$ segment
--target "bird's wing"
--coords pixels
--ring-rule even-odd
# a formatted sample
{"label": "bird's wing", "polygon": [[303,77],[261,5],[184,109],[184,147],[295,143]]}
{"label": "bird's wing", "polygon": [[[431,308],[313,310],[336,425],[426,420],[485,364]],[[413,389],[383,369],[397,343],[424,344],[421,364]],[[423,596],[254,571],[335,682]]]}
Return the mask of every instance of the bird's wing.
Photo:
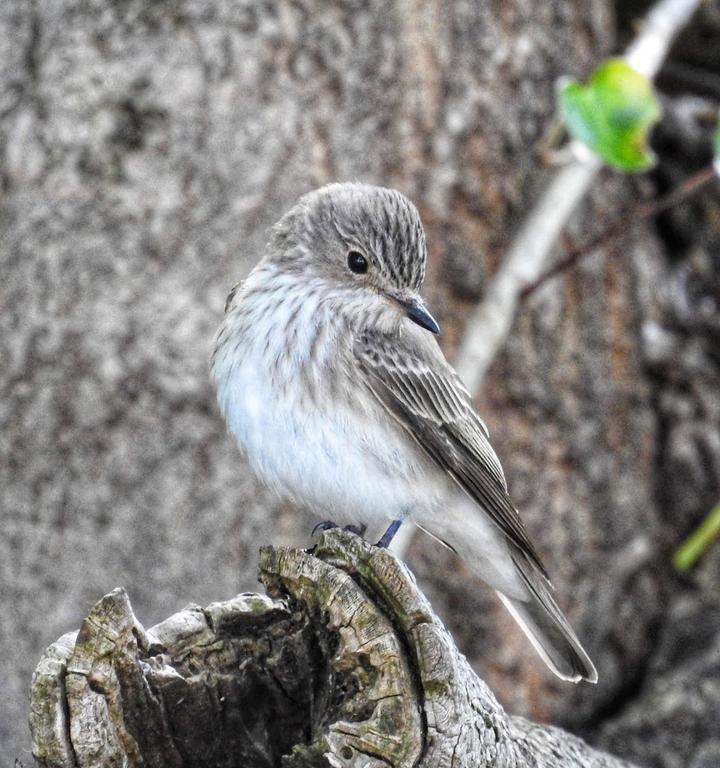
{"label": "bird's wing", "polygon": [[371,390],[390,413],[436,463],[444,470],[473,498],[514,545],[547,577],[545,569],[529,538],[517,511],[510,500],[502,467],[489,442],[487,429],[475,410],[468,392],[432,338],[411,329],[404,329],[400,336],[370,330],[365,331],[355,343],[354,350],[361,370]]}

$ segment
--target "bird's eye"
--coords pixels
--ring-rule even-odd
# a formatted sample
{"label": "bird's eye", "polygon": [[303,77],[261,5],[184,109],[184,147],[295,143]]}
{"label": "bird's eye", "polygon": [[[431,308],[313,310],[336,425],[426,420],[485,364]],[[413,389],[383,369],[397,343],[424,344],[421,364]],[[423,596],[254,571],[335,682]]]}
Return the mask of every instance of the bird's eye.
{"label": "bird's eye", "polygon": [[352,249],[348,254],[348,258],[347,261],[349,269],[356,274],[363,274],[367,272],[368,268],[368,264],[367,260],[363,254]]}

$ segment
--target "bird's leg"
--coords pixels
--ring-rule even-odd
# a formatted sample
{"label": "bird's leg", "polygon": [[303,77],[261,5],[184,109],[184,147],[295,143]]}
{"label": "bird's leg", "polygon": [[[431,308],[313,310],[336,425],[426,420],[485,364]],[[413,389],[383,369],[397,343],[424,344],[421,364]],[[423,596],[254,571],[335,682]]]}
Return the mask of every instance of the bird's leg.
{"label": "bird's leg", "polygon": [[348,525],[344,526],[343,530],[351,532],[357,535],[363,539],[367,529],[367,525],[362,523],[358,525]]}
{"label": "bird's leg", "polygon": [[392,521],[385,532],[375,546],[381,548],[388,548],[403,521],[400,518]]}
{"label": "bird's leg", "polygon": [[329,530],[338,527],[337,524],[330,520],[326,520],[318,523],[312,529],[311,535],[313,538],[318,530],[323,531]]}
{"label": "bird's leg", "polygon": [[[317,523],[313,528],[310,537],[314,537],[317,532],[338,528],[338,525],[332,521],[328,520]],[[344,526],[343,530],[351,532],[363,539],[367,527],[364,523],[358,525],[350,525]],[[313,546],[304,550],[308,554],[314,554],[317,545],[313,545]]]}

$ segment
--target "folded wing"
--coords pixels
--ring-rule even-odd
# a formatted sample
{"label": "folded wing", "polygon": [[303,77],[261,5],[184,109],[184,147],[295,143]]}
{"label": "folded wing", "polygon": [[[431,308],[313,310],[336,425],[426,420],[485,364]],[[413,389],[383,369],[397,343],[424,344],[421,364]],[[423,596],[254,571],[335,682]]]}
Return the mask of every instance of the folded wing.
{"label": "folded wing", "polygon": [[[370,330],[355,343],[355,353],[366,383],[388,411],[433,460],[474,500],[505,537],[506,547],[493,543],[493,538],[479,517],[460,517],[451,510],[435,519],[419,521],[420,526],[468,560],[468,565],[495,585],[499,596],[549,667],[561,678],[575,682],[583,679],[596,683],[597,671],[551,595],[547,573],[509,497],[502,467],[488,440],[487,429],[473,407],[469,394],[432,339],[412,332],[394,338]],[[480,551],[493,563],[473,562]],[[508,579],[507,567],[513,572]]]}
{"label": "folded wing", "polygon": [[504,474],[498,458],[489,442],[487,428],[475,410],[468,392],[431,337],[427,341],[414,333],[392,338],[382,333],[366,331],[356,343],[355,353],[367,383],[380,401],[431,458],[473,498],[516,548],[521,552],[547,577],[545,569],[508,494]]}

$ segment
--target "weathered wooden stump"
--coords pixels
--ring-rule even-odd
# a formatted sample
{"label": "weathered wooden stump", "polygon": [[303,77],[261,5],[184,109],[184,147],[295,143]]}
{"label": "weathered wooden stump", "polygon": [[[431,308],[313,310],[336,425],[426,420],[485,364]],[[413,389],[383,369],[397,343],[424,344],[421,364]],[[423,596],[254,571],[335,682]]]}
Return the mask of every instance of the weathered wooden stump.
{"label": "weathered wooden stump", "polygon": [[376,549],[352,534],[336,530],[323,533],[314,552],[270,547],[261,550],[260,575],[269,595],[246,594],[202,608],[192,605],[146,632],[135,617],[125,591],[117,588],[95,605],[78,632],[64,635],[46,651],[33,677],[31,721],[34,754],[41,765],[71,768],[123,766],[197,766],[378,768],[417,766],[425,768],[503,766],[620,768],[628,763],[596,751],[566,732],[507,715],[455,646],[406,567],[387,550]]}

